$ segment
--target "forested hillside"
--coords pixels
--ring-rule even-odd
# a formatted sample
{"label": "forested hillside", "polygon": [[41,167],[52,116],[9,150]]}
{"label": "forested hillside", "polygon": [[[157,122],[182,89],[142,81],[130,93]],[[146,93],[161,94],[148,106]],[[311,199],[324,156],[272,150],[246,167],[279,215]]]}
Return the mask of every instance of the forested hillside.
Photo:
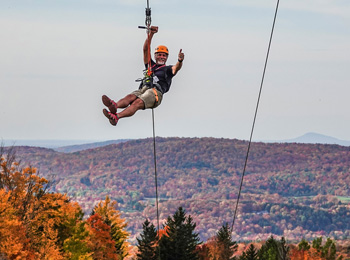
{"label": "forested hillside", "polygon": [[[234,229],[234,239],[241,240],[265,239],[271,234],[282,235],[289,239],[311,238],[320,235],[331,236],[337,239],[344,239],[350,237],[350,208],[349,204],[350,190],[350,148],[336,145],[269,143],[252,143],[243,187],[239,213]],[[50,149],[27,147],[18,147],[16,156],[25,164],[30,164],[38,168],[41,175],[54,181],[52,190],[67,194],[81,205],[86,212],[90,212],[97,201],[103,200],[108,195],[113,200],[118,201],[120,210],[128,223],[128,228],[134,237],[142,230],[142,224],[147,217],[156,220],[153,150],[153,139],[142,139],[71,153],[60,153]],[[248,142],[239,140],[206,138],[157,138],[157,146],[158,191],[161,201],[159,205],[160,217],[164,219],[181,206],[195,219],[202,241],[212,237],[224,222],[231,222],[235,205]]]}

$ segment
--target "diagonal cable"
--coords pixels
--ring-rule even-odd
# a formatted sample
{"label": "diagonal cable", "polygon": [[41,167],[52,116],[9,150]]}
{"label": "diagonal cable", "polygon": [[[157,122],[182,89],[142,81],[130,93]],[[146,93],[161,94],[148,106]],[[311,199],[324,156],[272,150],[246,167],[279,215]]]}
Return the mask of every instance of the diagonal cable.
{"label": "diagonal cable", "polygon": [[276,20],[279,4],[279,0],[277,0],[277,3],[275,11],[273,23],[271,31],[269,43],[264,66],[261,82],[260,87],[259,93],[256,106],[253,122],[251,130],[249,142],[246,155],[245,160],[244,166],[241,178],[238,196],[237,199],[235,208],[234,215],[231,227],[231,233],[233,230],[234,225],[237,215],[239,202],[244,179],[244,177],[247,165],[250,150],[252,141],[252,138],[254,130],[259,105],[263,86],[266,70],[270,51],[273,35]]}

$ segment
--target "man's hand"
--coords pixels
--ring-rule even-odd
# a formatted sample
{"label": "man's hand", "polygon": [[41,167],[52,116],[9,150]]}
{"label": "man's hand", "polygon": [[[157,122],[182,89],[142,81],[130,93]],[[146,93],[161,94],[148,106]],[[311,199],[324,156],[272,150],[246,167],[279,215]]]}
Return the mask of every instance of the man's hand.
{"label": "man's hand", "polygon": [[178,56],[178,61],[172,68],[173,75],[176,75],[178,71],[182,68],[182,62],[184,59],[184,52],[183,54],[182,49],[180,49]]}
{"label": "man's hand", "polygon": [[158,32],[158,26],[151,26],[150,31],[151,34],[154,34]]}
{"label": "man's hand", "polygon": [[178,56],[178,61],[181,62],[184,60],[184,52],[183,54],[182,49],[180,49]]}

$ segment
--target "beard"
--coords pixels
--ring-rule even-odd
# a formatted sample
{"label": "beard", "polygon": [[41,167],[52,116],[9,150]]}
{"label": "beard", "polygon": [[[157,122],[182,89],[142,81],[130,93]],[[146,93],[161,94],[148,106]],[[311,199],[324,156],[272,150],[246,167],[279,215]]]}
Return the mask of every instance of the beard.
{"label": "beard", "polygon": [[160,65],[165,65],[166,61],[164,60],[157,60],[157,64]]}

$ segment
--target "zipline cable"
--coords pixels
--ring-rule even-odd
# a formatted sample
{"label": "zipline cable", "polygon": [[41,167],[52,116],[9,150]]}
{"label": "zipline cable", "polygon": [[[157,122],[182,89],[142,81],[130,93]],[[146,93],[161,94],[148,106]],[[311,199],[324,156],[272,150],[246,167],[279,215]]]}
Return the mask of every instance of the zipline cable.
{"label": "zipline cable", "polygon": [[270,51],[273,34],[277,15],[279,4],[279,0],[277,0],[277,3],[275,11],[273,23],[271,31],[269,43],[264,66],[261,82],[260,87],[259,93],[256,106],[253,122],[251,130],[249,142],[246,155],[244,166],[241,178],[238,196],[237,198],[236,205],[234,213],[234,215],[231,227],[231,232],[233,232],[233,229],[235,221],[237,216],[239,201],[240,199],[243,182],[246,169],[250,150],[252,139],[253,134],[259,105],[264,81],[266,69]]}
{"label": "zipline cable", "polygon": [[[159,208],[158,187],[157,167],[156,148],[156,144],[155,127],[154,110],[152,107],[152,115],[153,137],[153,146],[154,168],[155,185],[156,195],[156,206],[157,222],[158,238],[158,242],[160,238],[160,229],[159,212]],[[147,77],[151,77],[152,74],[151,57],[150,45],[151,41],[150,37],[151,29],[151,10],[149,7],[149,0],[147,0],[147,7],[145,11],[146,16],[145,23],[146,27],[140,26],[138,27],[142,29],[147,29],[148,54],[148,62]],[[160,260],[160,251],[159,247],[157,247],[158,253],[158,259]]]}
{"label": "zipline cable", "polygon": [[154,109],[152,109],[152,114],[153,132],[153,142],[154,160],[155,177],[155,181],[156,197],[156,208],[157,218],[158,236],[159,236],[160,227],[159,220],[159,210],[158,193],[158,189],[157,172],[157,167],[156,150],[156,145],[155,128],[154,111]]}

